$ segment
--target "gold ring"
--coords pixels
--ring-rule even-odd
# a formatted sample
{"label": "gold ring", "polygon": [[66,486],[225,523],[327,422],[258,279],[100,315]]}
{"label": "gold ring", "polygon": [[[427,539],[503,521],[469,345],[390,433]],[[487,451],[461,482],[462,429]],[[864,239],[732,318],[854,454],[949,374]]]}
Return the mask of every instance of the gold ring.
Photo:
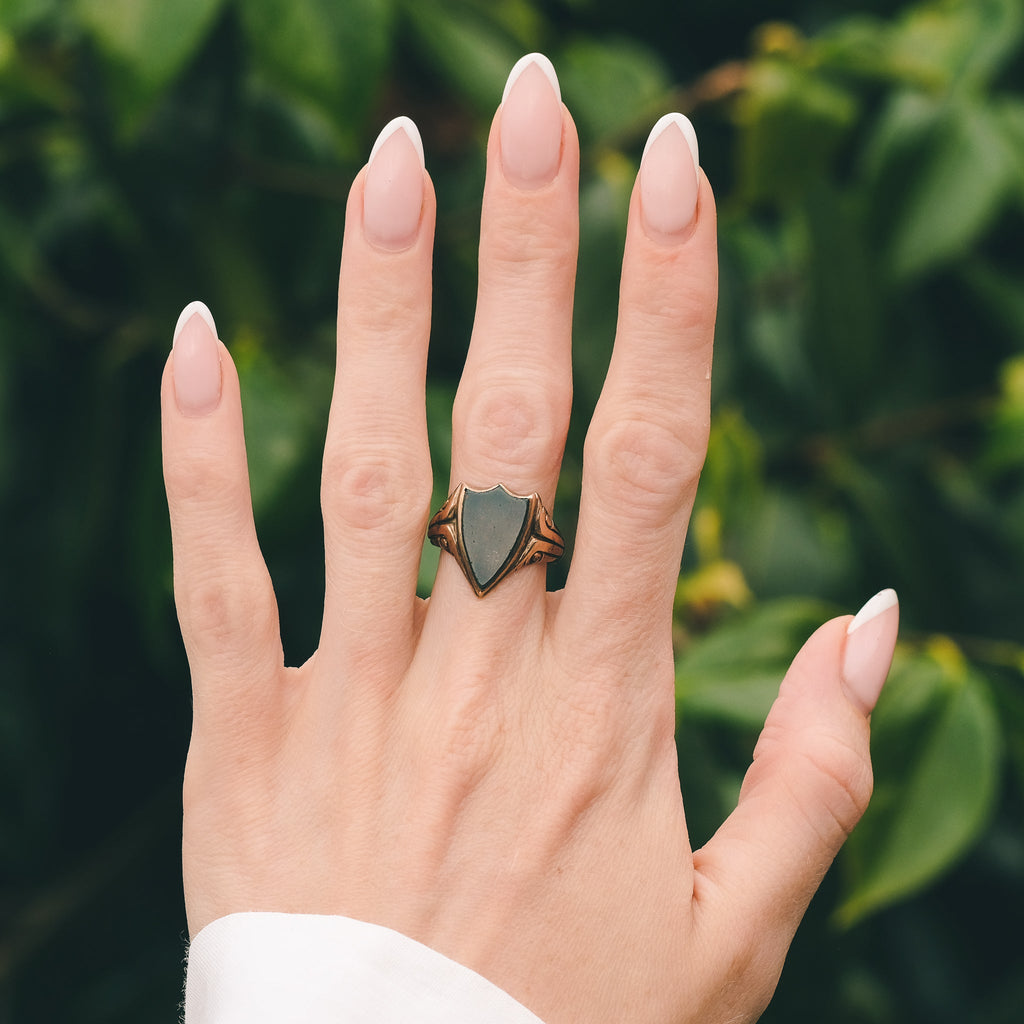
{"label": "gold ring", "polygon": [[477,596],[482,597],[513,572],[526,565],[551,562],[564,553],[564,540],[537,493],[524,496],[512,494],[501,483],[481,492],[459,483],[429,523],[427,535],[431,543],[454,556]]}

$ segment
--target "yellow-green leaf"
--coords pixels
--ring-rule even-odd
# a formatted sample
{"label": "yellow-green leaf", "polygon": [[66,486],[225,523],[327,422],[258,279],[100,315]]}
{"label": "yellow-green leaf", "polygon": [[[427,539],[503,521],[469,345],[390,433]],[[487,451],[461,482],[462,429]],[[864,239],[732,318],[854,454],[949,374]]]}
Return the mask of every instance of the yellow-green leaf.
{"label": "yellow-green leaf", "polygon": [[821,602],[807,599],[784,599],[761,604],[692,642],[677,659],[677,707],[680,715],[708,719],[756,729],[763,724],[791,660],[810,633],[828,617],[828,611]]}
{"label": "yellow-green leaf", "polygon": [[106,55],[125,68],[141,87],[155,93],[175,76],[197,48],[223,4],[223,0],[75,0],[76,13]]}
{"label": "yellow-green leaf", "polygon": [[930,664],[912,664],[894,673],[874,715],[876,774],[876,792],[866,816],[851,837],[844,852],[847,892],[836,914],[840,923],[848,926],[884,906],[911,895],[935,879],[967,851],[988,822],[997,786],[1000,754],[1000,727],[986,682],[956,659],[925,657]]}

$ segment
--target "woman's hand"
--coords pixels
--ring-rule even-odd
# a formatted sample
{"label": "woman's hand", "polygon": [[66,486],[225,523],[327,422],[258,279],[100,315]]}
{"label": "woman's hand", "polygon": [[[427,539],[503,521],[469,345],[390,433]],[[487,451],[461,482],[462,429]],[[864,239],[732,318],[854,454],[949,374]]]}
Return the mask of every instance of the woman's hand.
{"label": "woman's hand", "polygon": [[[327,589],[319,650],[301,669],[284,667],[274,595],[252,523],[237,376],[205,307],[189,307],[180,319],[163,384],[164,460],[173,536],[176,599],[194,682],[194,725],[185,778],[184,859],[186,905],[191,932],[231,912],[256,910],[337,914],[389,926],[480,972],[548,1022],[754,1020],[773,992],[792,934],[821,877],[866,806],[871,788],[867,719],[886,674],[897,630],[894,597],[880,595],[848,636],[849,619],[829,622],[810,639],[791,667],[761,737],[736,810],[704,849],[690,849],[677,774],[671,629],[673,596],[687,523],[707,442],[716,282],[715,211],[688,123],[677,115],[660,121],[648,145],[630,206],[614,356],[587,439],[576,549],[564,592],[546,594],[543,566],[526,566],[478,599],[452,556],[443,554],[430,601],[414,597],[431,487],[424,401],[435,205],[415,126],[401,118],[386,129],[349,199],[340,282],[337,376],[322,470]],[[538,493],[551,509],[570,410],[570,340],[577,243],[578,144],[549,63],[533,56],[517,64],[491,132],[483,209],[477,318],[453,416],[452,485]]]}

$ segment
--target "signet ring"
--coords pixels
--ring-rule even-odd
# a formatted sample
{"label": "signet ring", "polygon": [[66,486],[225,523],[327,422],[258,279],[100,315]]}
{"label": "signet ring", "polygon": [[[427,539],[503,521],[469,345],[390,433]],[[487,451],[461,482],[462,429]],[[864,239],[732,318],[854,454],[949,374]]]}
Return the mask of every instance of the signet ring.
{"label": "signet ring", "polygon": [[453,555],[477,596],[482,597],[513,572],[526,565],[551,562],[564,553],[564,540],[537,493],[524,496],[513,494],[501,483],[481,492],[459,483],[429,522],[427,534],[430,543]]}

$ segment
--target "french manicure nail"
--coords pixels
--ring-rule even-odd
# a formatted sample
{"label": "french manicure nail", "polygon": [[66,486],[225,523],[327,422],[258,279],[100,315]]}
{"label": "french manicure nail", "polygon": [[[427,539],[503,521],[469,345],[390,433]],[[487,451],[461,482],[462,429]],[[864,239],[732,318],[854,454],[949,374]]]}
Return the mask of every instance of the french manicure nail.
{"label": "french manicure nail", "polygon": [[847,633],[841,672],[842,683],[848,696],[866,714],[870,714],[876,703],[889,671],[897,639],[899,620],[898,596],[894,590],[888,589],[877,594],[865,604],[850,623]]}
{"label": "french manicure nail", "polygon": [[208,307],[203,302],[195,301],[188,304],[181,312],[174,331],[172,350],[172,372],[176,402],[180,411],[187,416],[201,416],[212,412],[219,404],[221,392],[220,350],[216,325]]}
{"label": "french manicure nail", "polygon": [[500,135],[502,168],[506,178],[516,187],[527,191],[539,188],[553,180],[560,165],[562,137],[562,107],[559,83],[552,62],[542,54],[534,53],[522,57],[512,69],[505,87],[501,110]]}
{"label": "french manicure nail", "polygon": [[688,118],[678,113],[670,113],[661,118],[652,129],[645,147],[640,170],[640,200],[642,220],[648,235],[655,240],[670,244],[681,240],[694,219],[697,204],[699,155],[696,134]]}
{"label": "french manicure nail", "polygon": [[389,251],[400,251],[412,245],[418,233],[424,194],[423,172],[425,165],[422,141],[415,123],[409,117],[400,117],[391,121],[380,133],[371,151],[364,187],[363,204],[363,224],[366,237],[375,247]]}

